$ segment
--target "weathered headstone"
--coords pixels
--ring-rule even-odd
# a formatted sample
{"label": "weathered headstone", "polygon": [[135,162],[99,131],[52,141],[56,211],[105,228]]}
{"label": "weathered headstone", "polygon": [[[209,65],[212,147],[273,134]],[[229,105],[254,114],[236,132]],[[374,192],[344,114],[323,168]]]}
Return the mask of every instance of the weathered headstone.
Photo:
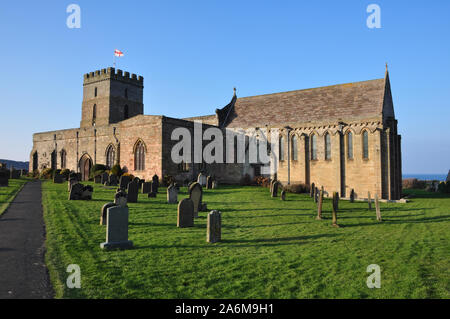
{"label": "weathered headstone", "polygon": [[139,177],[134,177],[132,180],[132,181],[137,183],[139,187],[140,179]]}
{"label": "weathered headstone", "polygon": [[318,203],[318,213],[316,218],[317,220],[321,220],[322,218],[322,214],[323,200],[324,192],[324,188],[322,185],[319,198]]}
{"label": "weathered headstone", "polygon": [[313,198],[314,198],[314,194],[316,187],[315,188],[315,183],[312,183],[310,187],[310,197]]}
{"label": "weathered headstone", "polygon": [[159,179],[158,175],[155,174],[152,178],[152,183],[153,181],[156,185],[156,189],[157,188],[160,186]]}
{"label": "weathered headstone", "polygon": [[206,181],[206,189],[212,189],[212,182],[213,180],[211,176],[207,176]]}
{"label": "weathered headstone", "polygon": [[70,192],[71,189],[74,184],[78,183],[78,181],[76,177],[71,177],[73,178],[69,178],[68,185],[68,191]]}
{"label": "weathered headstone", "polygon": [[101,210],[100,223],[100,225],[106,225],[107,223],[107,209],[111,207],[117,206],[117,205],[111,202],[104,205],[103,206]]}
{"label": "weathered headstone", "polygon": [[127,206],[127,194],[124,190],[120,189],[118,189],[114,197],[114,204],[118,206],[123,206],[121,207]]}
{"label": "weathered headstone", "polygon": [[119,184],[119,188],[124,189],[126,189],[131,180],[130,176],[123,176],[123,174],[120,178]]}
{"label": "weathered headstone", "polygon": [[370,191],[368,193],[368,205],[370,211],[372,208],[372,201]]}
{"label": "weathered headstone", "polygon": [[272,197],[276,197],[278,196],[278,192],[279,182],[275,181],[272,186],[271,198]]}
{"label": "weathered headstone", "polygon": [[84,186],[82,192],[81,196],[81,200],[91,200],[92,198],[93,190],[92,186],[88,185],[86,186]]}
{"label": "weathered headstone", "polygon": [[350,196],[350,203],[354,203],[355,196],[354,189],[351,189]]}
{"label": "weathered headstone", "polygon": [[332,216],[332,226],[335,227],[339,227],[339,225],[337,223],[337,209],[338,209],[336,204],[334,204],[338,202],[338,194],[337,192],[333,192],[333,199]]}
{"label": "weathered headstone", "polygon": [[116,248],[125,249],[131,248],[133,245],[132,241],[128,241],[128,224],[129,212],[127,206],[116,206],[107,208],[107,223],[106,238],[106,242],[100,244],[101,249],[112,249]]}
{"label": "weathered headstone", "polygon": [[150,192],[153,193],[157,194],[158,193],[159,183],[158,181],[154,181],[154,179],[151,183]]}
{"label": "weathered headstone", "polygon": [[221,240],[221,212],[216,210],[212,210],[208,215],[207,220],[207,242],[212,243],[220,242]]}
{"label": "weathered headstone", "polygon": [[382,221],[381,214],[380,205],[378,195],[378,193],[376,193],[375,196],[376,215],[377,221],[381,222]]}
{"label": "weathered headstone", "polygon": [[281,192],[281,200],[284,201],[285,201],[286,197],[286,192],[287,191],[283,190]]}
{"label": "weathered headstone", "polygon": [[109,177],[109,185],[112,186],[117,186],[118,182],[117,175],[113,174],[112,173]]}
{"label": "weathered headstone", "polygon": [[333,197],[333,203],[336,209],[336,212],[339,208],[339,192],[336,192],[336,197]]}
{"label": "weathered headstone", "polygon": [[139,193],[138,183],[134,180],[128,184],[127,191],[128,196],[127,198],[127,202],[132,203],[137,203],[138,199],[138,191]]}
{"label": "weathered headstone", "polygon": [[176,187],[172,184],[167,189],[167,200],[169,204],[174,204],[178,203],[178,191]]}
{"label": "weathered headstone", "polygon": [[94,181],[96,184],[100,184],[102,180],[102,179],[101,175],[95,175],[94,177]]}
{"label": "weathered headstone", "polygon": [[63,176],[59,174],[55,174],[53,180],[54,183],[58,183],[59,184],[63,183],[64,178]]}
{"label": "weathered headstone", "polygon": [[148,194],[151,190],[151,182],[144,182],[142,185],[142,193],[144,194]]}
{"label": "weathered headstone", "polygon": [[193,201],[194,205],[194,217],[198,217],[198,213],[201,208],[202,202],[202,195],[203,191],[202,187],[200,183],[194,182],[189,188],[189,198]]}
{"label": "weathered headstone", "polygon": [[177,226],[178,228],[193,227],[194,225],[194,205],[193,201],[189,198],[184,198],[186,199],[181,200],[179,204],[178,205]]}
{"label": "weathered headstone", "polygon": [[139,183],[138,187],[139,185],[139,189],[142,189],[142,185],[145,183],[145,179],[141,179],[140,178]]}
{"label": "weathered headstone", "polygon": [[314,202],[317,203],[318,203],[319,191],[320,190],[316,187],[315,186],[314,195]]}
{"label": "weathered headstone", "polygon": [[206,175],[202,174],[204,173],[199,173],[197,180],[197,184],[198,183],[203,187],[207,186],[206,185]]}
{"label": "weathered headstone", "polygon": [[101,184],[105,185],[105,184],[107,181],[109,185],[109,177],[108,173],[105,172],[101,174]]}
{"label": "weathered headstone", "polygon": [[71,186],[69,196],[69,200],[81,200],[83,193],[84,186],[81,184],[77,182]]}

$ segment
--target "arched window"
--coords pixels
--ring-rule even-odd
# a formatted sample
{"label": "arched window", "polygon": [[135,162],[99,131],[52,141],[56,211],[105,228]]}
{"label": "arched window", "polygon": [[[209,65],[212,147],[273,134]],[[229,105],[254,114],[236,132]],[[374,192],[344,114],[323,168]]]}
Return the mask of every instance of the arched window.
{"label": "arched window", "polygon": [[326,133],[324,138],[325,150],[325,158],[326,160],[330,160],[331,158],[331,137],[329,133]]}
{"label": "arched window", "polygon": [[66,160],[67,154],[65,150],[63,150],[65,149],[61,150],[60,154],[61,168],[61,169],[65,169],[66,167]]}
{"label": "arched window", "polygon": [[128,105],[125,105],[124,110],[124,119],[128,119],[129,117],[129,110]]}
{"label": "arched window", "polygon": [[291,157],[293,161],[297,161],[298,159],[298,139],[296,135],[295,134],[292,138],[291,149],[292,147],[291,154],[292,154]]}
{"label": "arched window", "polygon": [[352,132],[348,132],[347,137],[347,155],[348,159],[353,159],[353,136]]}
{"label": "arched window", "polygon": [[135,170],[137,171],[141,171],[145,170],[145,147],[142,141],[140,141],[136,144],[134,156],[135,156]]}
{"label": "arched window", "polygon": [[97,97],[97,87],[95,87],[95,89],[94,96]]}
{"label": "arched window", "polygon": [[115,150],[113,145],[109,145],[107,148],[106,153],[106,166],[110,168],[112,168],[115,164]]}
{"label": "arched window", "polygon": [[97,107],[95,103],[93,107],[92,120],[92,125],[95,125],[96,123]]}
{"label": "arched window", "polygon": [[362,135],[363,143],[363,157],[364,159],[368,159],[369,157],[368,134],[369,133],[365,130]]}
{"label": "arched window", "polygon": [[314,133],[311,137],[311,160],[317,160],[317,137]]}
{"label": "arched window", "polygon": [[56,170],[57,166],[57,156],[56,151],[53,151],[51,154],[51,169]]}
{"label": "arched window", "polygon": [[279,155],[280,161],[284,161],[285,159],[285,140],[284,136],[281,136],[279,142],[280,143],[279,148]]}

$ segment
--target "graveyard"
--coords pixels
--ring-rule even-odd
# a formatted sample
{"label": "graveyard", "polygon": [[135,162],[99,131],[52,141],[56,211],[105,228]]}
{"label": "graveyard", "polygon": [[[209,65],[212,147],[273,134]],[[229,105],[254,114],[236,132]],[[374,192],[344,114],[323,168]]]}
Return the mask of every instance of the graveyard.
{"label": "graveyard", "polygon": [[[186,216],[181,219],[177,211],[178,204],[172,199],[169,205],[165,187],[159,187],[157,192],[139,193],[136,202],[128,201],[128,238],[131,243],[127,249],[104,250],[99,245],[105,242],[106,226],[101,224],[101,213],[103,205],[114,200],[117,188],[91,182],[83,182],[84,187],[92,187],[91,200],[68,200],[68,184],[43,181],[42,186],[42,197],[46,227],[46,262],[57,298],[286,298],[449,298],[450,234],[448,230],[450,226],[450,199],[448,195],[415,190],[404,190],[411,198],[408,203],[380,203],[381,219],[376,213],[374,205],[370,211],[367,202],[340,200],[333,215],[333,199],[327,197],[323,198],[321,215],[318,220],[318,206],[308,194],[285,193],[272,197],[268,188],[253,186],[234,186],[222,185],[215,189],[203,189],[202,200],[208,209],[198,211],[198,217]],[[66,267],[72,263],[81,266],[82,289],[69,289],[66,285],[67,274]],[[379,264],[382,272],[382,284],[380,289],[367,289],[367,265]],[[213,226],[221,228],[221,240],[207,240],[207,222],[216,215],[222,216]],[[188,187],[180,187],[177,201],[192,210]]]}

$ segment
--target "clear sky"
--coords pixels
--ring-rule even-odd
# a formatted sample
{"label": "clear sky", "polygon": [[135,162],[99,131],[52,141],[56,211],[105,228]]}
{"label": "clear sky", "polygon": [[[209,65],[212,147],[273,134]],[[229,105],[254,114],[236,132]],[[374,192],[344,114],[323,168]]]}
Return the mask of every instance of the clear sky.
{"label": "clear sky", "polygon": [[[197,0],[193,1],[102,1],[72,0],[20,1],[3,1],[0,5],[1,72],[0,81],[0,158],[27,161],[32,147],[32,133],[78,127],[81,117],[82,79],[84,73],[112,66],[114,48],[122,50],[126,55],[118,61],[118,68],[144,76],[144,113],[180,117],[214,114],[215,109],[229,103],[235,85],[239,97],[380,78],[384,76],[385,62],[388,62],[395,110],[402,136],[403,173],[447,173],[450,168],[450,0],[418,1],[334,1]],[[81,11],[81,29],[69,29],[66,24],[68,4],[79,4]],[[381,9],[381,29],[369,29],[366,24],[368,4],[378,4]]]}

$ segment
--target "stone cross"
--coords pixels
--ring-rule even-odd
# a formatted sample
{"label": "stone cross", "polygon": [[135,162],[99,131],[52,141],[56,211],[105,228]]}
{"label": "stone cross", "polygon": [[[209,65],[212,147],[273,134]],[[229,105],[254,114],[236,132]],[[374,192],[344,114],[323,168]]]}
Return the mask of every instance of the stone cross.
{"label": "stone cross", "polygon": [[198,213],[201,208],[202,204],[202,195],[203,191],[202,187],[199,183],[195,182],[189,188],[189,198],[193,201],[194,205],[194,218],[198,217]]}
{"label": "stone cross", "polygon": [[178,203],[178,198],[177,200],[178,195],[178,191],[176,187],[172,184],[167,189],[167,200],[169,204],[174,204]]}
{"label": "stone cross", "polygon": [[124,249],[128,249],[133,247],[133,242],[128,240],[128,222],[129,214],[128,207],[124,206],[115,206],[107,208],[107,223],[106,238],[106,242],[100,244],[101,249],[112,249],[117,248]]}
{"label": "stone cross", "polygon": [[221,212],[217,210],[213,210],[208,214],[207,221],[207,242],[212,243],[220,242],[221,240]]}
{"label": "stone cross", "polygon": [[338,202],[338,194],[337,192],[333,192],[333,199],[332,216],[332,226],[337,228],[340,226],[337,223],[337,212],[338,208],[336,203]]}
{"label": "stone cross", "polygon": [[139,193],[138,183],[134,180],[128,184],[127,191],[128,193],[127,202],[132,203],[137,203],[138,199],[138,191]]}
{"label": "stone cross", "polygon": [[381,214],[380,205],[378,195],[378,193],[375,194],[375,199],[376,215],[377,221],[381,222],[382,221]]}
{"label": "stone cross", "polygon": [[177,227],[182,228],[189,227],[193,227],[194,225],[194,204],[192,200],[188,198],[184,198],[186,199],[181,200],[178,206],[177,223]]}
{"label": "stone cross", "polygon": [[324,188],[322,185],[319,198],[318,203],[318,213],[316,219],[317,220],[321,220],[322,218],[322,212],[323,200],[324,192]]}

